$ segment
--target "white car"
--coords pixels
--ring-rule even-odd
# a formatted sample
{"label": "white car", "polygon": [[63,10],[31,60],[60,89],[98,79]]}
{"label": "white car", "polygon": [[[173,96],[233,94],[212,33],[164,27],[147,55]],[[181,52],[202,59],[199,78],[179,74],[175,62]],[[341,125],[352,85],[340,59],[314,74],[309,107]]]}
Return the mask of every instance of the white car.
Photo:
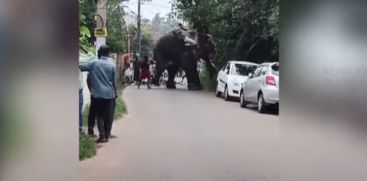
{"label": "white car", "polygon": [[240,95],[240,103],[241,107],[247,107],[247,104],[252,103],[256,103],[258,107],[258,112],[263,113],[267,107],[273,105],[277,106],[279,102],[279,65],[278,61],[273,63],[263,63],[258,67],[254,70],[254,72],[249,74],[249,78],[244,84],[241,90]]}
{"label": "white car", "polygon": [[252,72],[258,65],[258,64],[250,62],[242,61],[229,61],[218,73],[217,82],[216,93],[217,97],[221,97],[223,93],[224,95],[225,100],[228,100],[232,98],[239,98],[240,96],[240,92],[242,85],[248,78],[248,74]]}

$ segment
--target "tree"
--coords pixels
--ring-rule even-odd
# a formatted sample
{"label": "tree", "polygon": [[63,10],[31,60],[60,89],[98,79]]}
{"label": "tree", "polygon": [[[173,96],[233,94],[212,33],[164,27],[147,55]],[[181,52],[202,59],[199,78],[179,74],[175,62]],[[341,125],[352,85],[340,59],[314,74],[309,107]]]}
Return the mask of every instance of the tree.
{"label": "tree", "polygon": [[152,20],[151,25],[152,25],[153,37],[154,41],[156,41],[165,34],[177,27],[177,26],[179,22],[175,16],[173,15],[175,14],[169,13],[165,16],[167,17],[161,17],[159,13],[157,13]]}
{"label": "tree", "polygon": [[210,33],[216,41],[219,52],[216,60],[217,64],[222,65],[227,61],[231,59],[235,59],[246,60],[260,63],[264,61],[273,61],[278,60],[278,36],[279,32],[278,28],[279,20],[279,0],[176,0],[173,6],[174,14],[190,23],[192,27],[197,29],[197,31],[205,33]]}
{"label": "tree", "polygon": [[143,56],[146,55],[150,55],[152,51],[154,39],[153,41],[153,30],[152,25],[149,19],[143,19],[142,22],[141,31],[142,29],[141,40],[141,53]]}
{"label": "tree", "polygon": [[94,32],[95,23],[94,18],[97,7],[98,0],[79,0],[79,21],[80,43],[84,46],[92,46],[95,41]]}
{"label": "tree", "polygon": [[119,6],[121,2],[122,2],[126,0],[109,0],[107,3],[107,20],[106,24],[107,28],[107,37],[106,42],[109,46],[111,50],[111,52],[118,53],[122,53],[127,52],[127,45],[125,42],[127,33],[127,28],[126,24],[124,20],[124,10]]}

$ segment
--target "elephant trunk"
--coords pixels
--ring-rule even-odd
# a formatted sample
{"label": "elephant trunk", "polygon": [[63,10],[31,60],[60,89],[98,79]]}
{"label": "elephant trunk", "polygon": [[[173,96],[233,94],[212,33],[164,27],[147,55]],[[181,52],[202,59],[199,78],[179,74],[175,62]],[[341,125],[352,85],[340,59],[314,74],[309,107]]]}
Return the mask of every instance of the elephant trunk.
{"label": "elephant trunk", "polygon": [[212,61],[216,54],[216,48],[214,48],[211,52],[207,53],[208,52],[205,52],[203,57],[205,58],[203,58],[205,61],[206,67],[209,73],[210,77],[212,77],[216,75],[218,71],[219,71],[217,67],[213,62],[214,61]]}
{"label": "elephant trunk", "polygon": [[210,78],[211,77],[215,76],[218,70],[214,63],[210,60],[206,61],[206,66],[209,73]]}

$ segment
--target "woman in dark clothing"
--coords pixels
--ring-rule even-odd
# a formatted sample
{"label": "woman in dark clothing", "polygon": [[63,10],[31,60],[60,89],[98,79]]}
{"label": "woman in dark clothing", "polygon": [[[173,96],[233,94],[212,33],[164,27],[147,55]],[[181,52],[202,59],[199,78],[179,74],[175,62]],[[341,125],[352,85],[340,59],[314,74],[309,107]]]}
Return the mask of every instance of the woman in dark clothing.
{"label": "woman in dark clothing", "polygon": [[140,66],[140,79],[138,84],[138,88],[140,88],[140,85],[143,79],[148,79],[147,84],[149,90],[151,88],[150,85],[151,78],[150,73],[149,64],[149,60],[148,56],[144,56],[144,59],[141,65]]}

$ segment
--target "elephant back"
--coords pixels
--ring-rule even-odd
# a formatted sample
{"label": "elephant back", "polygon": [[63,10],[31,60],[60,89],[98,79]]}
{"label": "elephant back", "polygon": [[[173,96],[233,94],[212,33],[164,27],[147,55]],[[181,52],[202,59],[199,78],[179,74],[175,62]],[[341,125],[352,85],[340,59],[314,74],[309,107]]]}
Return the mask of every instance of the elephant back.
{"label": "elephant back", "polygon": [[169,58],[178,56],[179,55],[184,51],[185,47],[184,42],[183,40],[178,38],[177,36],[172,33],[168,33],[160,38],[157,43],[153,51],[154,51],[154,54],[160,54],[165,57]]}

